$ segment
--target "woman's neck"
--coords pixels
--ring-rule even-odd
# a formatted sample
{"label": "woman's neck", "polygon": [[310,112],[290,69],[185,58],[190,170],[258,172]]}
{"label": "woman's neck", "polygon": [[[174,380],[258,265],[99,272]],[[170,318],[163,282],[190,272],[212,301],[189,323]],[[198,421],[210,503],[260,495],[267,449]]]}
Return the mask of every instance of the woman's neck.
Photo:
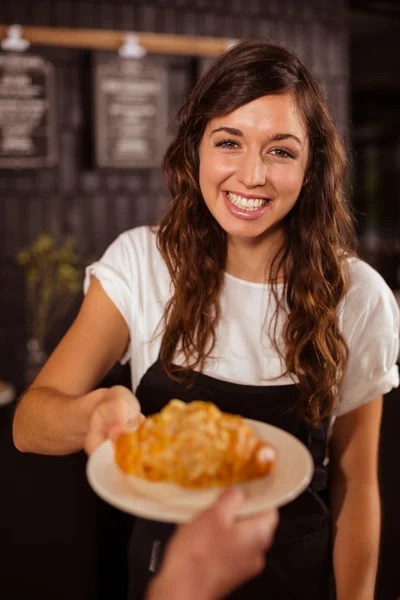
{"label": "woman's neck", "polygon": [[[237,237],[228,237],[228,246],[226,268],[226,272],[233,276],[246,281],[257,283],[263,283],[270,280],[270,269],[275,256],[282,244],[283,238],[283,233],[279,231],[274,234],[262,239],[248,239]],[[278,281],[283,280],[283,273],[279,273]]]}

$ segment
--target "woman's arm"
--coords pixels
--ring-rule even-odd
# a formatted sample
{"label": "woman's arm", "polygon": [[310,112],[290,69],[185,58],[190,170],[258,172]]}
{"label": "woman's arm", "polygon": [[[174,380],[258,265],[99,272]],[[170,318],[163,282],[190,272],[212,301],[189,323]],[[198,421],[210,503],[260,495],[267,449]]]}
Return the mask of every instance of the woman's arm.
{"label": "woman's arm", "polygon": [[[93,278],[87,295],[84,300],[79,314],[71,327],[17,406],[13,427],[13,436],[16,447],[21,451],[48,454],[66,454],[82,449],[87,436],[94,409],[110,397],[121,395],[121,388],[113,391],[102,389],[91,391],[101,380],[122,355],[129,341],[129,332],[127,324],[114,304],[104,291],[98,280]],[[124,412],[124,403],[119,402],[119,410]],[[103,414],[110,402],[101,408]],[[134,396],[125,389],[125,396]]]}
{"label": "woman's arm", "polygon": [[373,600],[380,542],[380,502],[377,469],[379,437],[382,408],[382,396],[338,418],[334,426],[330,452],[331,478],[331,495],[334,548],[333,557],[337,591],[337,600]]}

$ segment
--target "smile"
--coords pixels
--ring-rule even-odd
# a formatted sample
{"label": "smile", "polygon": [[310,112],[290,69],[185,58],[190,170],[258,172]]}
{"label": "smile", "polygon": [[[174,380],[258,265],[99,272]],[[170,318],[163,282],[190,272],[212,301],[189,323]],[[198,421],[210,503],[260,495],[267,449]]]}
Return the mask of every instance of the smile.
{"label": "smile", "polygon": [[238,194],[230,192],[226,192],[226,196],[230,203],[239,208],[248,212],[256,211],[270,203],[270,200],[263,198],[246,198]]}

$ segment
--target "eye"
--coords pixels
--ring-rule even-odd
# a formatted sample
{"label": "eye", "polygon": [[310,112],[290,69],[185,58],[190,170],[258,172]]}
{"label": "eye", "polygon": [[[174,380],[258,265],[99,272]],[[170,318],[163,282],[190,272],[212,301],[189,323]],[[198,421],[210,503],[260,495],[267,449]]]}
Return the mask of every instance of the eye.
{"label": "eye", "polygon": [[284,148],[274,148],[271,152],[276,156],[283,159],[288,158],[294,159],[294,155],[291,152]]}
{"label": "eye", "polygon": [[227,139],[228,140],[223,140],[216,142],[215,146],[228,149],[228,150],[237,148],[240,146],[239,145],[235,140],[231,140]]}

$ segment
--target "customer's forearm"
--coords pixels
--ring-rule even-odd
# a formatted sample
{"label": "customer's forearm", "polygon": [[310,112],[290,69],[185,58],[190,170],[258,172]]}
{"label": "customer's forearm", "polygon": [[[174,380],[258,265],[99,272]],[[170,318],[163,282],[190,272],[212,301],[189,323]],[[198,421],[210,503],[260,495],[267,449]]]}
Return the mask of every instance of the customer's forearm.
{"label": "customer's forearm", "polygon": [[195,553],[188,551],[185,557],[179,554],[172,548],[170,543],[167,549],[164,561],[159,572],[153,578],[147,592],[146,600],[219,600],[218,596],[212,593],[207,570],[204,573],[204,564],[195,560]]}
{"label": "customer's forearm", "polygon": [[100,398],[99,394],[93,394],[82,396],[71,396],[60,392],[52,388],[44,387],[40,387],[29,390],[17,405],[13,426],[13,437],[15,446],[22,452],[28,452],[53,455],[63,455],[82,450],[88,430],[91,415]]}
{"label": "customer's forearm", "polygon": [[178,573],[173,573],[161,571],[159,575],[155,576],[150,585],[145,600],[214,600],[213,596],[207,596],[202,587],[201,582],[197,581],[196,577],[191,578],[184,568]]}

